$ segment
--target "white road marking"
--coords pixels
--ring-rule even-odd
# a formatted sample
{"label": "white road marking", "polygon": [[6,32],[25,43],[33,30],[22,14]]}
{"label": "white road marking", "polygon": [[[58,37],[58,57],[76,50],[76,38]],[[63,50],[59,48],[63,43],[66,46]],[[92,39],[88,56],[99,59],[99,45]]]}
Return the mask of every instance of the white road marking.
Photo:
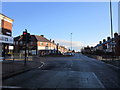
{"label": "white road marking", "polygon": [[105,88],[103,84],[101,82],[97,77],[95,74],[96,73],[92,73],[98,82],[101,86],[101,88]]}
{"label": "white road marking", "polygon": [[41,61],[42,65],[37,68],[42,68],[45,64],[46,63],[42,62]]}

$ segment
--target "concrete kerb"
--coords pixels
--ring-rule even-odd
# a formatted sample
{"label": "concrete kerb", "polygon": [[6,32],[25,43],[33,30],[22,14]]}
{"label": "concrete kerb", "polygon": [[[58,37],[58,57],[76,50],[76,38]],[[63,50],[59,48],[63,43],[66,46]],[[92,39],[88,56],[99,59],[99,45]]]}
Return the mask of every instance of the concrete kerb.
{"label": "concrete kerb", "polygon": [[[2,77],[3,80],[17,75],[31,70],[39,67],[37,66],[39,65],[37,65],[33,67],[27,67],[29,68],[25,67],[24,69],[11,73],[9,73],[3,76]],[[45,66],[43,64],[45,63],[40,62],[39,68],[40,67],[41,67]]]}
{"label": "concrete kerb", "polygon": [[[117,71],[119,71],[120,69],[120,67],[118,67],[114,65],[106,63],[105,62],[100,60],[101,62],[105,64],[109,67]],[[96,60],[97,60],[97,59],[96,58]]]}
{"label": "concrete kerb", "polygon": [[32,69],[30,68],[28,69],[22,70],[12,73],[10,73],[2,77],[3,80],[8,78],[11,77],[16,76],[17,75],[28,71]]}
{"label": "concrete kerb", "polygon": [[[114,68],[114,70],[120,71],[120,68],[111,64],[108,64],[106,63],[110,68]],[[105,62],[104,62],[105,63]]]}

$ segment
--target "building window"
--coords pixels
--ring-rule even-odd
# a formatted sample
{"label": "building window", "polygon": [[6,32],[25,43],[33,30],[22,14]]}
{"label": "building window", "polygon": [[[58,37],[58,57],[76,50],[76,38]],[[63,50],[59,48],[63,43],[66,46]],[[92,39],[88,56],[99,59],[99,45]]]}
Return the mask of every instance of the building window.
{"label": "building window", "polygon": [[48,46],[46,46],[45,49],[48,50]]}
{"label": "building window", "polygon": [[20,45],[22,45],[22,41],[20,41]]}
{"label": "building window", "polygon": [[33,42],[30,42],[31,45],[33,45]]}
{"label": "building window", "polygon": [[45,44],[48,46],[48,43]]}
{"label": "building window", "polygon": [[43,45],[42,41],[41,43],[40,41],[40,45]]}
{"label": "building window", "polygon": [[16,41],[16,45],[18,45],[18,41]]}
{"label": "building window", "polygon": [[14,42],[14,46],[16,44],[15,40]]}

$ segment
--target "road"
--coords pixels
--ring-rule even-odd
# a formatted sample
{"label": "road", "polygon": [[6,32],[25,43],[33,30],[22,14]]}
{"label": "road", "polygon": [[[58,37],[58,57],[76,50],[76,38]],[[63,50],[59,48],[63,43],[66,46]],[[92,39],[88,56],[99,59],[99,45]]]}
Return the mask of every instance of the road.
{"label": "road", "polygon": [[9,87],[18,88],[120,88],[119,77],[118,69],[108,65],[107,64],[95,59],[91,58],[88,57],[81,54],[75,54],[75,56],[71,57],[50,57],[38,58],[39,61],[43,62],[43,65],[29,71],[13,77],[3,80],[3,88]]}

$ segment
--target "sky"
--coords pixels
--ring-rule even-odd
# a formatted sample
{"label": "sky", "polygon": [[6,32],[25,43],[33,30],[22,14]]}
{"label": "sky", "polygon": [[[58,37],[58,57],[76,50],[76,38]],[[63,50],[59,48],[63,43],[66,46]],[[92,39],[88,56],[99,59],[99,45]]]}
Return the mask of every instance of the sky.
{"label": "sky", "polygon": [[[68,48],[70,48],[71,38],[71,32],[72,34],[72,48],[78,51],[84,46],[90,45],[88,46],[94,46],[99,43],[100,40],[107,39],[107,37],[111,35],[110,30],[110,21],[109,6],[109,2],[2,2],[2,13],[7,16],[13,19],[14,19],[13,26],[13,37],[20,35],[21,35],[24,30],[27,29],[29,33],[37,35],[43,35],[47,38],[50,39],[55,40],[55,42],[65,46]],[[118,3],[116,2],[112,2],[113,18],[113,26],[114,32],[118,32]]]}

